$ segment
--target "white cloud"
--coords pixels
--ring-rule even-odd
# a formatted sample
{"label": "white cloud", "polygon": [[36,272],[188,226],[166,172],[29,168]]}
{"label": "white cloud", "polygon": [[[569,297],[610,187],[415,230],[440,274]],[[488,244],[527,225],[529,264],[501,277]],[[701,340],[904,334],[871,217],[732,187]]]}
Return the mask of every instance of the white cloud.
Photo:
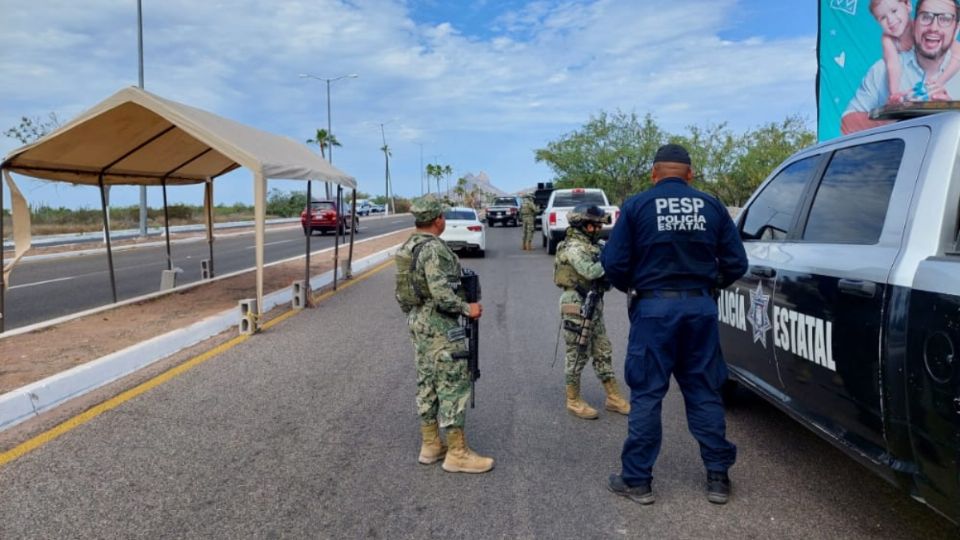
{"label": "white cloud", "polygon": [[[422,24],[405,0],[312,0],[205,2],[171,0],[144,3],[146,89],[269,131],[304,140],[318,127],[326,127],[326,84],[296,77],[304,71],[324,78],[357,72],[361,77],[332,83],[333,129],[345,146],[335,153],[335,164],[377,189],[382,179],[379,123],[390,121],[384,130],[395,157],[391,167],[398,191],[412,193],[419,189],[419,142],[428,158],[437,155],[461,174],[486,170],[496,185],[517,190],[549,175],[544,166],[533,163],[533,149],[581,125],[593,113],[618,109],[653,113],[663,127],[677,132],[692,124],[726,121],[739,130],[797,113],[814,115],[815,27],[802,39],[779,40],[757,37],[736,41],[719,37],[739,7],[736,0],[677,0],[657,5],[626,0],[534,1],[515,11],[501,13],[482,32],[457,27],[456,21]],[[20,2],[0,0],[7,30],[0,34],[1,129],[15,124],[20,115],[41,116],[53,110],[67,119],[137,79],[136,5],[108,0]],[[250,199],[249,191],[219,191],[227,202]],[[5,138],[0,143],[2,154],[17,145]]]}

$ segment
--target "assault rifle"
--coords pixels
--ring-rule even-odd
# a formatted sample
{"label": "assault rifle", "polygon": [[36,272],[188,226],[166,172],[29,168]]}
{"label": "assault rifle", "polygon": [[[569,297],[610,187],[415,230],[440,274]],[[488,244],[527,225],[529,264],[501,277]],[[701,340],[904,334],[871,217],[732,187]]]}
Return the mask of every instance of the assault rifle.
{"label": "assault rifle", "polygon": [[[468,351],[464,353],[456,353],[453,358],[466,359],[470,381],[471,394],[470,403],[471,408],[475,408],[475,383],[480,377],[478,349],[479,339],[479,320],[465,317],[464,328],[468,342]],[[478,274],[471,269],[462,268],[461,286],[465,294],[465,298],[468,303],[475,303],[481,300],[481,288]]]}
{"label": "assault rifle", "polygon": [[593,331],[593,318],[600,300],[602,299],[603,295],[601,280],[596,280],[590,290],[584,295],[584,299],[580,311],[580,315],[582,322],[578,332],[577,345],[578,361],[585,351],[589,340]]}

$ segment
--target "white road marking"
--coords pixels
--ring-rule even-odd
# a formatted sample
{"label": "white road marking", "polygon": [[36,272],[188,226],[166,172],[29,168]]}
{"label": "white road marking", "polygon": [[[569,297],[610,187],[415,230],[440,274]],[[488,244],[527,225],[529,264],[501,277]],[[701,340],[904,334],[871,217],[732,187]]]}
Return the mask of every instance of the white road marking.
{"label": "white road marking", "polygon": [[69,277],[65,277],[25,284],[12,286],[8,287],[10,290],[20,288],[24,288],[29,287],[57,282],[71,280],[76,278],[78,276],[71,276]]}
{"label": "white road marking", "polygon": [[[281,241],[272,242],[266,243],[265,242],[264,247],[272,245],[281,244],[296,241],[294,240],[283,240]],[[255,249],[255,246],[248,246],[244,249]]]}

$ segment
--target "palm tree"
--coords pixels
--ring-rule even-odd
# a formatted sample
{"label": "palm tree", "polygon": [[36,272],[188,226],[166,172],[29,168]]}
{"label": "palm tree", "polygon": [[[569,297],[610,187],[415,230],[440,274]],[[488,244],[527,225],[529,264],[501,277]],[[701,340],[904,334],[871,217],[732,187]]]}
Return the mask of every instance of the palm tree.
{"label": "palm tree", "polygon": [[465,203],[465,198],[467,191],[466,187],[467,185],[467,180],[464,176],[457,179],[457,185],[454,191],[460,196],[461,203]]}
{"label": "palm tree", "polygon": [[326,159],[326,154],[325,149],[333,146],[340,147],[341,145],[334,135],[329,133],[324,129],[317,129],[316,132],[315,138],[305,141],[309,144],[319,144],[322,158]]}
{"label": "palm tree", "polygon": [[[341,145],[333,134],[324,129],[317,129],[316,132],[315,138],[305,141],[309,144],[315,144],[319,145],[321,152],[322,159],[327,159],[325,149],[334,146],[340,147]],[[326,199],[330,199],[332,195],[331,190],[331,186],[329,182],[324,182]]]}

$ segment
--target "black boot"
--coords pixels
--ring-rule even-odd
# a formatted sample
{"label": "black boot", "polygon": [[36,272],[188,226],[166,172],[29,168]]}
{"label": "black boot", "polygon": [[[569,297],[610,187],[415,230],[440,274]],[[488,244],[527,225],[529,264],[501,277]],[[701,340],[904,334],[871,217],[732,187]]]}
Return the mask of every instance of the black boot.
{"label": "black boot", "polygon": [[651,504],[655,501],[651,486],[649,482],[635,486],[629,486],[625,483],[620,475],[614,474],[610,474],[608,481],[608,490],[614,493],[625,497],[633,501],[643,505],[647,505]]}
{"label": "black boot", "polygon": [[730,480],[726,472],[720,472],[708,471],[706,487],[708,501],[715,504],[726,504],[729,497],[731,486]]}

